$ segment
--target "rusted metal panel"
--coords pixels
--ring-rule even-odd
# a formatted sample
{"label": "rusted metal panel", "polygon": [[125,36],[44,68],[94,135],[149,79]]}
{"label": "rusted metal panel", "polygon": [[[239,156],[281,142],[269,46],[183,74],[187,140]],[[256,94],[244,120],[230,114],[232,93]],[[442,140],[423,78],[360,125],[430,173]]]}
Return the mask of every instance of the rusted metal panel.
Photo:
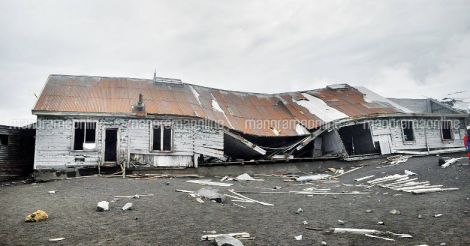
{"label": "rusted metal panel", "polygon": [[[366,100],[363,93],[357,89],[348,85],[336,86],[316,90],[276,94],[249,93],[223,90],[187,84],[175,79],[157,78],[157,82],[147,79],[57,75],[51,75],[33,111],[45,113],[51,112],[122,114],[133,115],[132,108],[138,100],[139,94],[143,94],[147,115],[172,115],[204,118],[219,123],[228,128],[247,134],[262,136],[292,136],[302,134],[295,131],[296,124],[291,122],[304,122],[308,129],[314,129],[325,123],[323,115],[316,115],[303,106],[302,101],[309,100],[303,95],[313,96],[315,100],[319,99],[326,103],[321,105],[343,113],[348,117],[358,117],[379,114],[392,114],[401,113],[400,109],[395,108],[384,101],[378,102]],[[263,124],[251,128],[249,123],[254,120],[269,121],[292,121],[276,134],[270,128],[272,124]]]}

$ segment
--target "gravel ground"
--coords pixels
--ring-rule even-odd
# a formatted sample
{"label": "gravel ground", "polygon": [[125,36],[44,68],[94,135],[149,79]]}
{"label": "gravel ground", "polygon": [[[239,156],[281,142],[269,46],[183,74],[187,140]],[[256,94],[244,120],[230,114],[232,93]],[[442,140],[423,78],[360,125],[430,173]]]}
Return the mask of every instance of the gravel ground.
{"label": "gravel ground", "polygon": [[[211,245],[199,239],[205,232],[214,230],[218,233],[247,232],[253,236],[254,240],[244,240],[244,245],[320,245],[323,240],[329,245],[416,245],[420,244],[437,245],[470,245],[470,199],[470,166],[457,164],[442,170],[437,164],[437,156],[410,158],[406,163],[391,167],[377,168],[380,160],[368,161],[369,165],[340,177],[337,183],[316,182],[312,184],[300,185],[295,182],[285,182],[280,177],[262,177],[266,181],[234,182],[232,188],[238,191],[270,191],[273,186],[281,186],[280,191],[301,190],[308,187],[329,188],[333,191],[369,191],[370,195],[317,195],[312,197],[294,194],[245,194],[251,198],[274,204],[272,207],[248,203],[239,203],[247,208],[237,207],[229,201],[225,204],[207,202],[200,204],[184,193],[175,192],[175,189],[196,190],[204,186],[185,182],[189,178],[140,180],[134,179],[108,178],[93,176],[35,184],[5,183],[0,188],[0,229],[1,245],[42,245],[46,244],[71,245]],[[415,195],[398,192],[379,187],[366,188],[359,186],[349,186],[343,184],[356,184],[353,179],[370,175],[378,177],[402,172],[406,169],[416,172],[420,181],[429,181],[433,184],[441,184],[447,187],[459,187],[459,191]],[[336,227],[364,228],[412,234],[413,238],[398,238],[393,242],[358,235],[340,234],[331,234],[305,229],[306,226],[326,228]],[[136,199],[122,198],[111,204],[111,211],[96,213],[96,203],[102,200],[112,201],[114,195],[129,195],[153,193],[155,196]],[[36,223],[23,223],[24,216],[40,208],[49,214],[49,221]],[[134,202],[134,210],[122,212],[121,207],[128,201]],[[51,243],[47,239],[65,237],[63,241]],[[389,214],[390,209],[397,209],[401,211],[400,215]],[[214,187],[226,194],[227,187]],[[303,235],[303,240],[297,241],[293,238],[298,235]],[[47,194],[48,190],[57,190],[57,194]],[[299,207],[305,212],[294,214]],[[339,225],[338,220],[346,221],[344,225]],[[383,221],[385,225],[378,225],[377,221]],[[350,165],[360,165],[360,161]],[[441,213],[440,217],[433,216]]]}

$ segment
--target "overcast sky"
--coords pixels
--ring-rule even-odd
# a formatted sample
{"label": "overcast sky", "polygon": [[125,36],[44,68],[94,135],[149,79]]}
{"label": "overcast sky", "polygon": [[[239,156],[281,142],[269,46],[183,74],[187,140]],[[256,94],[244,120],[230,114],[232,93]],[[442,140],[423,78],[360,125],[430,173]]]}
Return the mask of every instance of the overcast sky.
{"label": "overcast sky", "polygon": [[255,1],[251,0],[223,1],[187,1],[179,0],[157,1],[99,1],[95,0],[59,1],[38,1],[0,0],[0,124],[11,124],[11,120],[32,119],[31,111],[49,74],[66,74],[152,78],[155,67],[159,76],[177,78],[189,83],[234,90],[271,93],[319,88],[328,84],[343,83],[365,86],[386,97],[443,98],[449,93],[467,91],[456,95],[470,102],[470,1],[409,1],[312,1]]}

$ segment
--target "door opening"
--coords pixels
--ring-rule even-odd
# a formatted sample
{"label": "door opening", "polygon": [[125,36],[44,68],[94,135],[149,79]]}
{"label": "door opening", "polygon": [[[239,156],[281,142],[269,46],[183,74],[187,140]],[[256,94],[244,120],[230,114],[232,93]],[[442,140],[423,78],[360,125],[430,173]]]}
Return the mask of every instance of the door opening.
{"label": "door opening", "polygon": [[339,129],[340,138],[342,140],[348,154],[349,155],[379,154],[380,154],[380,148],[374,144],[368,123],[359,124],[343,127]]}
{"label": "door opening", "polygon": [[116,162],[117,160],[117,129],[106,129],[105,136],[105,156],[104,158],[105,162]]}

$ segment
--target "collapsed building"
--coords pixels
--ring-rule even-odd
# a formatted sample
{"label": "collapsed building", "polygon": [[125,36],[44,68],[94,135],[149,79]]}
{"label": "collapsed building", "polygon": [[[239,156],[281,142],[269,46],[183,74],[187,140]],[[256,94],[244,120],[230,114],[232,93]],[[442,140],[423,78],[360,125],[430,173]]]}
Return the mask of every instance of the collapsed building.
{"label": "collapsed building", "polygon": [[124,163],[127,167],[145,166],[152,167],[196,167],[218,162],[309,158],[307,159],[339,158],[398,153],[425,153],[462,151],[465,132],[465,119],[468,115],[435,101],[430,102],[429,108],[419,107],[405,100],[385,98],[363,87],[354,87],[347,84],[331,85],[321,89],[273,94],[251,93],[216,89],[185,83],[180,80],[157,77],[147,79],[59,75],[50,75],[33,111],[37,118],[36,143],[34,169],[58,169],[116,165]]}

